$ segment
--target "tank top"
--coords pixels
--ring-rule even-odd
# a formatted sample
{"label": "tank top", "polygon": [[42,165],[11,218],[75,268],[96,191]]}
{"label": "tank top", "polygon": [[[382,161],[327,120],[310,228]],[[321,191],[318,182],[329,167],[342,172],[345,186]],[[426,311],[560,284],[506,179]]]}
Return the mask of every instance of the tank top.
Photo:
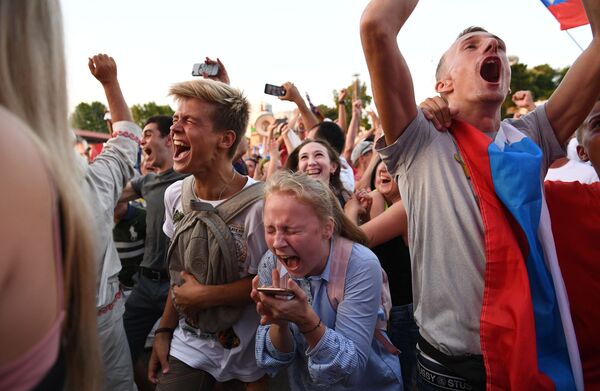
{"label": "tank top", "polygon": [[54,230],[54,253],[58,304],[59,312],[57,317],[45,336],[29,350],[9,364],[0,367],[0,390],[24,391],[29,390],[53,390],[62,389],[65,377],[65,365],[61,347],[61,337],[62,325],[65,315],[63,299],[63,293],[62,254],[58,208],[56,206],[53,214]]}

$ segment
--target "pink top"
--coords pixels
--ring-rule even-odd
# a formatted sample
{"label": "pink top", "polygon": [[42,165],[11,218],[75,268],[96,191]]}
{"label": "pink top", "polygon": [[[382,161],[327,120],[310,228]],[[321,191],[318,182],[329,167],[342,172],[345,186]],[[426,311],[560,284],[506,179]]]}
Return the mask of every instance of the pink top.
{"label": "pink top", "polygon": [[54,248],[56,267],[56,277],[58,293],[58,307],[60,311],[55,321],[44,337],[28,351],[24,353],[11,363],[0,368],[0,390],[24,391],[30,390],[39,383],[53,366],[58,358],[63,320],[65,315],[63,300],[62,254],[61,247],[60,230],[57,210],[55,210],[54,217],[54,231],[55,243]]}

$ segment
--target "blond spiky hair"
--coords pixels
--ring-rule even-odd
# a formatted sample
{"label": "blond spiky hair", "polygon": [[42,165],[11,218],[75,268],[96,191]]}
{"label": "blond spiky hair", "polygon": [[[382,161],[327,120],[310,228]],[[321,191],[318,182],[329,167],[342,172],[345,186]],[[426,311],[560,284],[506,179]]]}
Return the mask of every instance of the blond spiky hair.
{"label": "blond spiky hair", "polygon": [[246,98],[241,91],[226,84],[221,82],[208,79],[197,79],[175,84],[169,89],[169,95],[174,97],[176,101],[191,99],[198,99],[212,105],[214,109],[212,117],[214,129],[216,131],[233,130],[236,135],[236,140],[229,151],[230,156],[233,156],[237,147],[245,132],[248,124],[250,105]]}

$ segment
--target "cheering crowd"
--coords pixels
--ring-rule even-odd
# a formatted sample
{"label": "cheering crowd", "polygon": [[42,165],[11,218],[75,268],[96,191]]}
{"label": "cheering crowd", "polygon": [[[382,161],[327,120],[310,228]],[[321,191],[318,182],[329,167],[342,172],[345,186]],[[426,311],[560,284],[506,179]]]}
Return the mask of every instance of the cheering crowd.
{"label": "cheering crowd", "polygon": [[[74,153],[74,137],[68,127],[63,35],[59,0],[0,1],[0,168],[4,184],[0,200],[3,232],[0,250],[1,308],[0,390],[449,390],[567,390],[600,389],[600,339],[597,335],[600,313],[591,301],[599,290],[600,174],[600,1],[582,0],[594,36],[548,101],[536,106],[530,91],[510,91],[510,68],[503,39],[478,26],[464,29],[441,57],[435,76],[437,95],[417,104],[408,67],[397,41],[418,0],[371,0],[361,16],[360,33],[378,114],[368,111],[372,129],[361,129],[362,104],[341,90],[338,97],[339,115],[335,121],[323,119],[292,82],[284,83],[280,99],[295,104],[294,116],[272,122],[260,149],[246,138],[250,105],[241,90],[231,85],[224,63],[207,58],[206,65],[217,65],[217,73],[173,84],[167,92],[177,104],[174,116],[149,117],[142,128],[135,124],[120,87],[116,61],[105,53],[89,57],[89,71],[104,89],[111,115],[111,138],[91,163]],[[502,120],[499,109],[508,95],[525,114]],[[572,137],[575,153],[565,159],[566,145]],[[345,104],[353,106],[349,123],[346,117]]]}

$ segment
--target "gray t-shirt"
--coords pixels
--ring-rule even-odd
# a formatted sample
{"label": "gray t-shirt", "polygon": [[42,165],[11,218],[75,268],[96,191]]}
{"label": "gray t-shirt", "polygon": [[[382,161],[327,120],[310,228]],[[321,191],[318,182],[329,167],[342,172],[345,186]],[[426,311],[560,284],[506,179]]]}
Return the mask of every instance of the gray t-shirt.
{"label": "gray t-shirt", "polygon": [[[413,295],[415,316],[423,337],[440,351],[450,355],[481,354],[479,335],[485,272],[485,258],[483,225],[474,193],[461,165],[462,160],[454,140],[450,133],[437,131],[419,109],[416,117],[394,144],[386,146],[383,137],[377,141],[377,148],[391,173],[396,177],[408,215],[408,235],[412,266]],[[533,112],[517,120],[507,120],[538,145],[544,153],[540,175],[540,182],[545,175],[549,164],[564,153],[548,121],[544,106],[540,106]],[[495,132],[487,135],[494,138]]]}
{"label": "gray t-shirt", "polygon": [[146,202],[146,235],[143,261],[140,266],[157,270],[166,270],[166,254],[168,247],[168,237],[163,233],[162,228],[165,216],[164,201],[164,194],[166,189],[173,183],[184,178],[186,175],[175,172],[172,168],[159,174],[150,173],[142,177],[137,178],[131,181],[134,191],[139,195],[143,197]]}

